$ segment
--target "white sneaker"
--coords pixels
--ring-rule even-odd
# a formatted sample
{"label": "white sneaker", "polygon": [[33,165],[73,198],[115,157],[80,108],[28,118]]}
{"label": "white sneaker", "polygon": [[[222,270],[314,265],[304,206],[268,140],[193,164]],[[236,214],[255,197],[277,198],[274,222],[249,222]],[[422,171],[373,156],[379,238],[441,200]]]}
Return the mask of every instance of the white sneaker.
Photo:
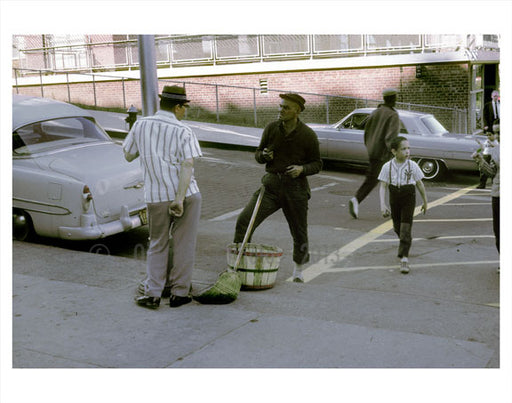
{"label": "white sneaker", "polygon": [[358,202],[356,198],[354,196],[349,202],[349,211],[351,216],[356,219],[358,218]]}
{"label": "white sneaker", "polygon": [[410,270],[408,261],[406,260],[402,260],[400,264],[400,272],[403,274],[408,274]]}

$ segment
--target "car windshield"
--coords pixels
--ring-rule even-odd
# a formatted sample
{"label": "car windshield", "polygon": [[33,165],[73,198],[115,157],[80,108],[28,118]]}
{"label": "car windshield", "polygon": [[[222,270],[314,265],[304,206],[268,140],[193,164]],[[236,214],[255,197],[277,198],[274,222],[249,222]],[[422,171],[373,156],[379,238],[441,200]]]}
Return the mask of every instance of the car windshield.
{"label": "car windshield", "polygon": [[431,115],[429,115],[421,117],[421,121],[428,130],[431,135],[434,136],[439,136],[439,137],[449,132],[446,129],[435,117]]}
{"label": "car windshield", "polygon": [[335,128],[340,129],[350,129],[363,130],[369,115],[368,113],[354,113],[347,118],[335,124]]}
{"label": "car windshield", "polygon": [[13,132],[13,153],[20,155],[25,155],[40,152],[50,151],[71,145],[75,145],[100,141],[109,141],[110,139],[94,122],[83,117],[77,117],[73,118],[68,118],[56,119],[30,124],[22,127]]}

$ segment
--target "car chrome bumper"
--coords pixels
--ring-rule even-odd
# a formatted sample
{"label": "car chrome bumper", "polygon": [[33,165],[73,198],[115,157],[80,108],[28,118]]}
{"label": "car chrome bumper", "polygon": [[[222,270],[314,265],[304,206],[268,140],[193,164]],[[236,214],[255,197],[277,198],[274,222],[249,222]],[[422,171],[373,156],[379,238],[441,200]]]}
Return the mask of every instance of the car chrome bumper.
{"label": "car chrome bumper", "polygon": [[144,208],[135,215],[129,215],[127,207],[123,206],[121,210],[121,217],[117,220],[102,224],[98,224],[94,214],[82,214],[80,217],[80,226],[76,227],[59,227],[59,237],[64,239],[75,240],[89,240],[102,238],[136,228],[146,224],[146,212]]}

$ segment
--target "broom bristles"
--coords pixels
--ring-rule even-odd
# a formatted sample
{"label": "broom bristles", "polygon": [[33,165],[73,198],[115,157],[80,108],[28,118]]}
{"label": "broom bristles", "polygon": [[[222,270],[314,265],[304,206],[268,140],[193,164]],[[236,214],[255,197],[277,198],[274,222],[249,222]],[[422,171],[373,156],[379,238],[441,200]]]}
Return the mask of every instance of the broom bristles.
{"label": "broom bristles", "polygon": [[232,270],[227,270],[220,274],[216,282],[212,285],[201,291],[197,294],[193,295],[193,299],[203,304],[226,304],[232,302],[237,298],[241,288],[241,280],[238,274]]}

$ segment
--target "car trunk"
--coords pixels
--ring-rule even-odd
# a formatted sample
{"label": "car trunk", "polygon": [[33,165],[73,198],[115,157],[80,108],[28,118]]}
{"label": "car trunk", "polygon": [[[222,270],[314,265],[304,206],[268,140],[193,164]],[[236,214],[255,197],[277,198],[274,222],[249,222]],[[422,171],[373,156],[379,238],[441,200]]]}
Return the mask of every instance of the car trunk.
{"label": "car trunk", "polygon": [[[122,148],[114,143],[81,145],[47,157],[48,168],[52,171],[71,176],[89,186],[93,199],[93,207],[99,223],[110,221],[119,218],[122,205],[127,205],[129,213],[137,211],[145,207],[142,176],[138,160],[130,163],[125,160]],[[67,158],[62,158],[64,153]]]}

